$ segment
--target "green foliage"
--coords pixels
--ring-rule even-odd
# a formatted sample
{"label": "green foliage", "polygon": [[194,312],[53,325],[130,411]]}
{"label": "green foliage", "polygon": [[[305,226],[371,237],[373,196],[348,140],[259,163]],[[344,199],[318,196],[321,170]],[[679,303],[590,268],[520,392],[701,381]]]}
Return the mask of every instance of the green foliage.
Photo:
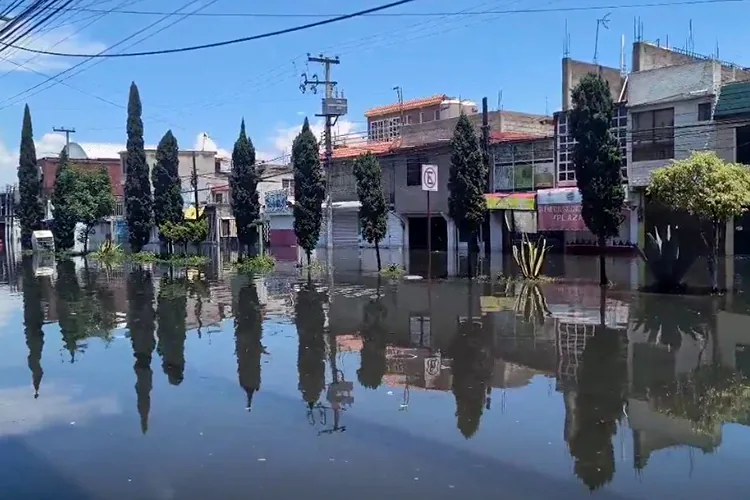
{"label": "green foliage", "polygon": [[232,155],[232,169],[229,181],[231,196],[231,208],[236,221],[237,235],[240,244],[246,246],[250,252],[255,248],[257,239],[257,231],[256,224],[260,216],[260,203],[257,188],[261,176],[256,161],[255,150],[251,141],[246,135],[244,118],[241,124],[239,137],[235,143]]}
{"label": "green foliage", "polygon": [[144,434],[148,431],[148,421],[151,405],[150,394],[153,387],[153,372],[151,368],[151,363],[156,344],[154,332],[156,319],[153,305],[154,291],[150,273],[141,269],[134,269],[127,277],[126,287],[129,306],[127,316],[127,324],[135,361],[133,368],[136,376],[136,385],[137,407],[140,418],[141,429]]}
{"label": "green foliage", "polygon": [[35,397],[38,397],[40,387],[44,373],[41,362],[44,344],[44,334],[43,330],[44,320],[43,299],[44,295],[41,280],[45,278],[35,276],[32,259],[24,258],[22,264],[23,317],[24,333],[29,353],[28,358],[28,366],[32,373],[32,379],[35,390]]}
{"label": "green foliage", "polygon": [[357,192],[360,203],[359,216],[362,235],[368,243],[375,244],[378,267],[379,272],[381,269],[380,252],[378,244],[385,236],[387,229],[387,215],[388,211],[382,185],[382,170],[378,159],[371,153],[362,154],[355,162],[353,170],[357,185]]}
{"label": "green foliage", "polygon": [[142,264],[148,264],[157,262],[157,256],[152,252],[144,251],[139,252],[128,254],[128,260],[135,263]]}
{"label": "green foliage", "polygon": [[325,183],[319,155],[318,144],[306,118],[301,131],[294,141],[292,148],[292,158],[294,173],[294,193],[295,199],[294,212],[294,230],[299,246],[305,250],[308,264],[310,263],[311,255],[319,240],[322,218],[322,206],[325,196]]}
{"label": "green foliage", "polygon": [[197,220],[193,219],[185,219],[178,223],[168,221],[161,225],[159,230],[165,239],[173,243],[182,244],[186,253],[188,243],[193,243],[198,245],[205,241],[208,235],[208,219],[201,218]]}
{"label": "green foliage", "polygon": [[309,281],[299,289],[295,303],[295,323],[299,339],[298,358],[297,362],[299,382],[298,387],[304,400],[310,408],[319,400],[325,388],[325,364],[326,346],[324,335],[325,323],[325,314],[323,308],[325,297],[324,293],[317,291],[313,283]]}
{"label": "green foliage", "polygon": [[95,226],[114,213],[115,201],[110,179],[106,168],[102,166],[94,170],[75,169],[75,197],[70,206],[76,220],[84,225],[84,231],[79,237],[79,241],[84,244],[84,253],[88,252],[88,240]]}
{"label": "green foliage", "polygon": [[111,265],[119,263],[124,259],[124,252],[119,244],[114,243],[110,240],[107,240],[100,245],[98,249],[91,254],[94,259],[105,265]]}
{"label": "green foliage", "polygon": [[[181,182],[178,171],[179,162],[178,158],[179,152],[177,140],[169,129],[164,135],[157,146],[156,155],[156,163],[152,169],[151,176],[154,192],[154,222],[160,228],[166,223],[179,224],[183,219],[183,198],[181,190]],[[163,242],[174,243],[164,233],[160,231],[160,236]]]}
{"label": "green foliage", "polygon": [[253,274],[270,272],[275,268],[276,260],[273,256],[266,254],[241,260],[234,265],[236,270],[241,273],[249,273]]}
{"label": "green foliage", "polygon": [[401,266],[397,264],[391,263],[386,268],[381,270],[380,273],[382,276],[393,279],[397,279],[402,277],[406,274],[406,270]]}
{"label": "green foliage", "polygon": [[165,277],[161,279],[157,301],[156,316],[158,320],[157,338],[158,336],[157,351],[162,359],[162,369],[171,385],[180,385],[184,378],[185,362],[185,353],[187,305],[187,283],[185,279],[176,280]]}
{"label": "green foliage", "polygon": [[462,113],[458,120],[451,142],[451,165],[448,185],[449,193],[448,202],[449,216],[460,226],[466,227],[471,235],[471,252],[476,244],[476,237],[483,222],[487,208],[484,196],[488,173],[479,146],[476,134],[468,117]]}
{"label": "green foliage", "polygon": [[20,201],[17,210],[20,223],[22,248],[31,249],[31,237],[34,230],[40,229],[44,214],[44,209],[41,198],[41,176],[37,162],[30,111],[27,104],[24,110],[23,123],[21,137],[18,173]]}
{"label": "green foliage", "polygon": [[387,368],[386,357],[386,347],[388,339],[388,331],[385,323],[387,315],[387,307],[383,304],[379,288],[376,298],[372,299],[364,306],[362,328],[363,347],[360,353],[361,357],[360,367],[357,371],[358,380],[362,386],[371,389],[377,389],[381,384]]}
{"label": "green foliage", "polygon": [[149,177],[149,167],[146,160],[143,135],[142,108],[138,89],[133,81],[130,88],[128,107],[127,130],[127,139],[125,165],[126,180],[124,190],[125,196],[126,214],[130,244],[133,251],[138,252],[149,242],[153,223],[151,185]]}
{"label": "green foliage", "polygon": [[726,222],[729,218],[741,215],[750,203],[750,172],[745,165],[725,163],[712,151],[695,152],[687,159],[674,161],[669,166],[655,170],[652,174],[647,193],[671,208],[684,211],[702,220],[710,222]]}
{"label": "green foliage", "polygon": [[677,234],[677,228],[673,229],[668,225],[663,240],[656,227],[653,234],[649,233],[647,237],[645,249],[636,248],[656,281],[656,289],[663,291],[677,291],[681,289],[682,281],[685,275],[693,264],[698,256],[697,252],[691,250],[691,244],[681,250]]}
{"label": "green foliage", "polygon": [[54,189],[51,200],[53,208],[53,233],[55,241],[55,247],[57,251],[65,251],[74,248],[77,217],[73,206],[76,202],[76,178],[75,173],[70,165],[67,149],[63,148],[59,156]]}
{"label": "green foliage", "polygon": [[256,287],[252,281],[247,281],[239,291],[235,319],[235,341],[237,360],[237,371],[240,386],[244,389],[247,395],[246,410],[251,411],[252,399],[255,392],[259,390],[261,385],[261,356],[266,352],[262,342],[262,320],[263,316]]}
{"label": "green foliage", "polygon": [[537,242],[533,242],[529,240],[528,236],[524,234],[520,245],[513,245],[513,256],[516,263],[519,267],[525,280],[538,280],[541,276],[541,270],[549,248],[546,244],[546,239],[542,238]]}
{"label": "green foliage", "polygon": [[573,109],[570,114],[571,134],[577,142],[574,147],[573,156],[578,188],[582,198],[582,217],[590,231],[600,239],[618,235],[623,218],[622,211],[625,195],[622,185],[621,167],[622,161],[618,142],[610,130],[611,121],[615,110],[608,83],[598,75],[589,72],[572,91]]}

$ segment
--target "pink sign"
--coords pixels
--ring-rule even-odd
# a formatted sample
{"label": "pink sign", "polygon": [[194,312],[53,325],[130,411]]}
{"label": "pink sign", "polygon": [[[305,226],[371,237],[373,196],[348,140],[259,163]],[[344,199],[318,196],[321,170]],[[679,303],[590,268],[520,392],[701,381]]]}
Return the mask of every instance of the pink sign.
{"label": "pink sign", "polygon": [[587,227],[582,217],[580,204],[557,204],[553,205],[538,205],[538,231],[587,231]]}

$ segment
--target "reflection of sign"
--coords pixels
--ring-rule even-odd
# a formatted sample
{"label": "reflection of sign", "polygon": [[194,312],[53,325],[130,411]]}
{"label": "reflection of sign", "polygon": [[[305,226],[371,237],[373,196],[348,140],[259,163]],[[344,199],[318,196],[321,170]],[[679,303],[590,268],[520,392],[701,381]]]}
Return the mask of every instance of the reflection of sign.
{"label": "reflection of sign", "polygon": [[581,204],[581,195],[578,188],[559,188],[555,189],[546,189],[537,191],[538,205],[553,205],[576,204]]}
{"label": "reflection of sign", "polygon": [[482,296],[480,298],[480,309],[483,314],[505,311],[511,311],[515,310],[515,297]]}
{"label": "reflection of sign", "polygon": [[534,188],[551,188],[554,184],[554,162],[549,162],[545,163],[536,163],[534,166]]}
{"label": "reflection of sign", "polygon": [[493,210],[521,210],[534,211],[536,208],[535,197],[535,193],[515,193],[511,194],[493,193],[491,194],[485,194],[488,209]]}
{"label": "reflection of sign", "polygon": [[123,219],[115,219],[114,237],[116,242],[125,242],[128,238],[128,229],[126,221]]}
{"label": "reflection of sign", "polygon": [[538,224],[539,231],[587,231],[587,227],[584,222],[581,213],[581,204],[569,204],[567,205],[542,205],[539,207]]}
{"label": "reflection of sign", "polygon": [[425,358],[424,362],[425,368],[425,378],[431,377],[435,377],[439,375],[441,371],[441,357],[431,357],[429,358]]}
{"label": "reflection of sign", "polygon": [[525,164],[516,164],[514,170],[514,180],[513,184],[515,189],[518,190],[533,189],[533,166],[529,163]]}
{"label": "reflection of sign", "polygon": [[513,191],[513,179],[514,173],[512,165],[508,164],[495,164],[494,169],[494,185],[495,191]]}
{"label": "reflection of sign", "polygon": [[437,165],[432,165],[422,164],[422,191],[438,191],[438,174]]}
{"label": "reflection of sign", "polygon": [[272,191],[268,191],[265,196],[265,205],[267,214],[286,214],[290,212],[288,205],[288,195],[286,190],[276,190]]}

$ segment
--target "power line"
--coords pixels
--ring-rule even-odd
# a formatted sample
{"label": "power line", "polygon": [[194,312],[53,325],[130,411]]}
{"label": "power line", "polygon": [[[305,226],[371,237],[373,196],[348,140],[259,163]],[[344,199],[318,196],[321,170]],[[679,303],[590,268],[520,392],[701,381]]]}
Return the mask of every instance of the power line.
{"label": "power line", "polygon": [[99,53],[95,54],[82,54],[48,51],[8,45],[21,50],[34,53],[64,57],[87,58],[118,58],[169,54],[187,52],[232,45],[262,39],[268,38],[305,30],[363,16],[367,14],[377,12],[413,2],[416,0],[398,0],[398,1],[340,16],[302,25],[246,37],[239,38],[206,44],[177,48],[138,52],[110,54]]}
{"label": "power line", "polygon": [[[559,12],[605,10],[646,7],[694,5],[730,3],[741,3],[749,0],[687,0],[672,2],[653,2],[637,4],[621,4],[597,6],[578,6],[554,8],[521,9],[505,10],[488,10],[468,13],[477,16],[500,14]],[[307,13],[262,13],[250,12],[246,13],[220,12],[216,13],[203,13],[195,14],[196,17],[231,18],[331,18],[344,16],[346,14],[334,13],[323,14]],[[410,12],[408,13],[377,13],[363,14],[368,17],[430,17],[466,15],[461,12]],[[114,10],[113,14],[134,15],[164,15],[162,11],[130,10]],[[70,8],[69,10],[85,12],[101,12],[102,9],[82,8]]]}

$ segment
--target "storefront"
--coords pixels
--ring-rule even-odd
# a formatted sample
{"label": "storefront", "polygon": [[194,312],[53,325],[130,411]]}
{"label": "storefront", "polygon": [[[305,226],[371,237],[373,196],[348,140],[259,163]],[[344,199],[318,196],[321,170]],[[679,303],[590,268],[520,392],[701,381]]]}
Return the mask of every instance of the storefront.
{"label": "storefront", "polygon": [[297,242],[293,227],[293,212],[292,208],[293,200],[285,189],[280,189],[266,192],[265,197],[265,215],[269,225],[269,246],[270,253],[280,260],[285,261],[297,261]]}
{"label": "storefront", "polygon": [[[595,249],[598,245],[597,238],[589,230],[582,216],[582,201],[580,191],[576,188],[541,189],[537,193],[538,215],[538,229],[540,233],[544,233],[546,237],[563,242],[565,251],[573,253],[586,253]],[[627,206],[623,208],[623,219],[618,236],[607,239],[608,251],[629,251],[633,248],[630,242],[631,222],[632,211]]]}
{"label": "storefront", "polygon": [[510,252],[513,243],[520,239],[522,233],[537,233],[536,195],[533,191],[523,193],[494,193],[485,195],[489,212],[490,246],[492,252]]}

